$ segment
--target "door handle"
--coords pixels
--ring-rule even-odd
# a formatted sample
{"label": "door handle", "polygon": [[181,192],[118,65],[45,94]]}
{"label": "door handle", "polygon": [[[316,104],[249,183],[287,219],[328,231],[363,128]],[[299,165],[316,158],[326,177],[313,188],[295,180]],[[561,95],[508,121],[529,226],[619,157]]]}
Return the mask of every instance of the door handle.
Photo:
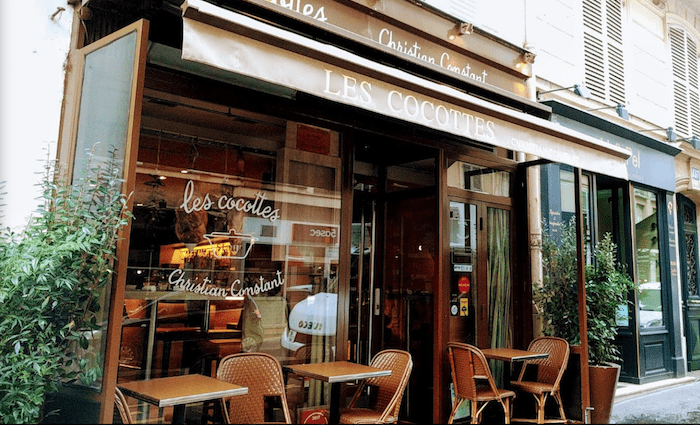
{"label": "door handle", "polygon": [[380,313],[380,295],[381,293],[380,288],[375,288],[374,291],[374,315],[379,317]]}

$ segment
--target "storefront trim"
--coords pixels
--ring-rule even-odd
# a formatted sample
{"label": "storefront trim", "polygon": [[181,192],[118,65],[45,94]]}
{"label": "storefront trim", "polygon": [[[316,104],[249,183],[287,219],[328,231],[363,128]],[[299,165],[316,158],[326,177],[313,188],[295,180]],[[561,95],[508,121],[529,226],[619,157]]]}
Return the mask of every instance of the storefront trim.
{"label": "storefront trim", "polygon": [[487,102],[454,89],[366,59],[345,51],[272,26],[204,2],[190,0],[183,5],[183,42],[182,59],[204,64],[291,89],[301,91],[332,101],[357,107],[404,121],[507,149],[626,179],[628,151],[532,116]]}
{"label": "storefront trim", "polygon": [[[317,28],[322,37],[330,43],[339,46],[353,43],[373,50],[432,70],[480,88],[485,88],[516,99],[531,108],[538,108],[544,112],[547,108],[526,98],[526,80],[531,76],[530,65],[524,59],[530,53],[521,48],[496,41],[476,28],[469,34],[450,38],[447,34],[454,33],[456,18],[446,18],[440,11],[434,10],[428,5],[411,4],[402,0],[396,4],[385,1],[373,7],[363,2],[346,2],[331,0],[282,1],[275,0],[245,0],[253,6],[237,5],[243,12],[257,7],[288,18],[290,22],[301,23],[307,27]],[[422,32],[405,30],[406,25]]]}

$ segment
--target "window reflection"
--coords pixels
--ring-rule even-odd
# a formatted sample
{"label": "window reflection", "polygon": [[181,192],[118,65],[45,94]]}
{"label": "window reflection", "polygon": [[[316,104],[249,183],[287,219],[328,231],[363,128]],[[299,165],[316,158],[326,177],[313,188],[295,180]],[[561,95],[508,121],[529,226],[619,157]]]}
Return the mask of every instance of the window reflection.
{"label": "window reflection", "polygon": [[657,198],[655,193],[637,188],[634,188],[634,208],[636,253],[637,271],[640,288],[639,292],[640,328],[664,326],[662,300],[659,243],[657,204]]}
{"label": "window reflection", "polygon": [[454,161],[448,168],[448,186],[483,193],[500,196],[510,196],[510,190],[511,176],[508,172],[459,161]]}
{"label": "window reflection", "polygon": [[[282,363],[290,361],[313,362],[329,360],[335,356],[337,309],[337,274],[340,233],[340,211],[338,135],[328,130],[257,116],[255,121],[236,120],[235,131],[223,141],[180,134],[163,129],[142,128],[134,195],[134,215],[130,243],[119,380],[125,380],[191,373],[214,374],[218,359],[239,352],[261,351],[274,355]],[[188,113],[206,115],[210,123],[231,118],[200,109]],[[148,103],[145,114],[159,115],[163,106]],[[246,111],[232,111],[242,116]]]}

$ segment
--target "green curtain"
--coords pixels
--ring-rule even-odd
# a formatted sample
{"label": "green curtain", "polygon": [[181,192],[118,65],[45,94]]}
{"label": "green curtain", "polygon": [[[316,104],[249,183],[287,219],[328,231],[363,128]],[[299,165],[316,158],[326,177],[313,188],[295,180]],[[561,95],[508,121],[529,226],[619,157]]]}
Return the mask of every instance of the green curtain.
{"label": "green curtain", "polygon": [[[495,208],[487,208],[487,231],[488,245],[487,282],[488,286],[489,336],[491,347],[512,347],[513,335],[511,319],[511,288],[509,211]],[[491,362],[492,373],[497,382],[501,382],[503,373],[503,362]]]}

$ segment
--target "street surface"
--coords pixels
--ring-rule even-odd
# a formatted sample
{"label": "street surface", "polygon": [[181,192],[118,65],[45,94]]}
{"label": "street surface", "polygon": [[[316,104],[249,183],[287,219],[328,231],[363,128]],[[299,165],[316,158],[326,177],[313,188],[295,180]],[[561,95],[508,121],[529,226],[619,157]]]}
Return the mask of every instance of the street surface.
{"label": "street surface", "polygon": [[700,424],[700,380],[690,383],[659,390],[652,393],[641,395],[615,403],[611,413],[610,424]]}

